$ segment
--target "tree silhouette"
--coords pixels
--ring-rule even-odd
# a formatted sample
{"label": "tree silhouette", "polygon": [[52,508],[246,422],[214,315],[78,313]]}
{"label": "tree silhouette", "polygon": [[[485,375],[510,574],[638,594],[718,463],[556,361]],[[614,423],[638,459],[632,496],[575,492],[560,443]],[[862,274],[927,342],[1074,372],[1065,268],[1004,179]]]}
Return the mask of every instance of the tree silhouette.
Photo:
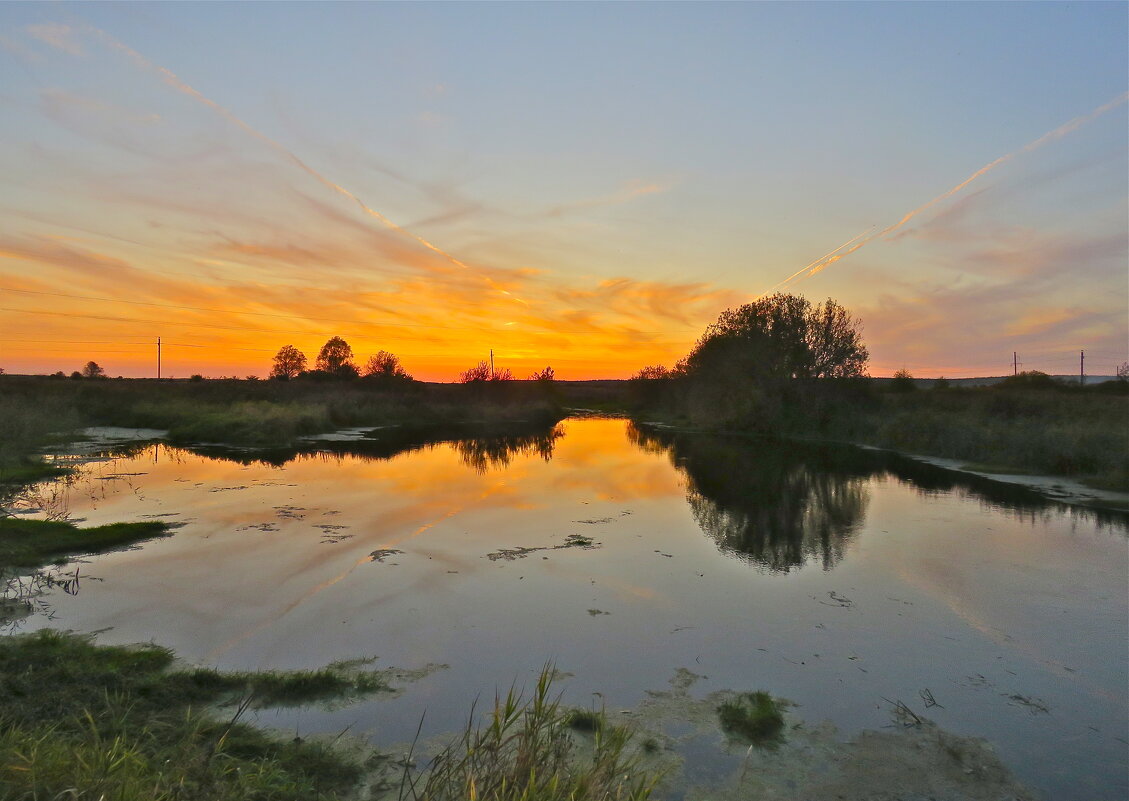
{"label": "tree silhouette", "polygon": [[370,378],[385,379],[412,380],[412,376],[406,372],[397,356],[381,349],[367,361],[363,370],[363,375]]}
{"label": "tree silhouette", "polygon": [[540,371],[536,371],[530,375],[530,379],[528,380],[543,382],[552,382],[555,378],[555,370],[550,366],[548,366]]}
{"label": "tree silhouette", "polygon": [[105,377],[105,370],[94,361],[89,361],[84,367],[82,371],[82,377],[87,378],[100,378]]}
{"label": "tree silhouette", "polygon": [[307,356],[292,345],[284,345],[273,358],[274,365],[270,373],[271,378],[283,380],[294,378],[306,369]]}
{"label": "tree silhouette", "polygon": [[353,362],[353,351],[347,342],[340,337],[335,336],[328,340],[322,347],[315,363],[316,369],[334,377],[344,378],[355,377],[359,376],[359,370]]}
{"label": "tree silhouette", "polygon": [[893,376],[888,385],[889,391],[893,392],[902,393],[912,392],[917,388],[912,374],[907,370],[903,368],[894,372]]}
{"label": "tree silhouette", "polygon": [[631,380],[657,380],[671,378],[671,373],[664,365],[650,365],[642,368],[634,375],[631,378]]}

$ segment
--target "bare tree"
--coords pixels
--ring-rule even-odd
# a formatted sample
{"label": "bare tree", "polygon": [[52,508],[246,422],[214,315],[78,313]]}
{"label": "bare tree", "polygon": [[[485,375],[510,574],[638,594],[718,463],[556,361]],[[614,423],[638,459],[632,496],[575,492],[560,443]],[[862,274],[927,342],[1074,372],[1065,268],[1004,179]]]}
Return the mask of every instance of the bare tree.
{"label": "bare tree", "polygon": [[509,381],[513,379],[512,371],[508,368],[504,368],[500,370],[492,370],[489,364],[485,361],[481,361],[477,365],[462,372],[458,378],[461,383],[495,382],[500,381]]}
{"label": "bare tree", "polygon": [[552,382],[555,378],[555,370],[550,366],[548,366],[540,371],[536,371],[530,375],[530,379],[528,380],[543,382]]}

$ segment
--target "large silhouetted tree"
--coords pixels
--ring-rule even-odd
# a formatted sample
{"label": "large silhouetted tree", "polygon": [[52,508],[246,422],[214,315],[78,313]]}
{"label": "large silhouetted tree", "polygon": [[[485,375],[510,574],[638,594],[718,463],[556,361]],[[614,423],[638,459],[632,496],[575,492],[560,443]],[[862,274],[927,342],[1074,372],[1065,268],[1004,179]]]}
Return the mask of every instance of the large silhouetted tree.
{"label": "large silhouetted tree", "polygon": [[344,378],[355,377],[359,376],[359,370],[353,362],[353,351],[347,342],[340,337],[335,336],[328,340],[321,348],[315,364],[316,369],[332,376]]}
{"label": "large silhouetted tree", "polygon": [[89,361],[84,367],[82,371],[82,376],[85,378],[100,378],[105,377],[105,370],[94,361]]}
{"label": "large silhouetted tree", "polygon": [[784,378],[844,378],[864,375],[869,353],[861,341],[861,323],[832,299],[814,306],[803,297],[782,293],[778,293],[721,313],[716,322],[708,327],[685,361],[685,369],[691,374],[700,371],[750,369],[762,375]]}
{"label": "large silhouetted tree", "polygon": [[715,323],[709,326],[686,358],[673,371],[675,376],[683,380],[679,395],[691,420],[699,424],[722,427],[742,427],[776,430],[788,416],[805,415],[804,402],[819,395],[819,388],[811,385],[814,379],[846,379],[864,376],[869,353],[861,341],[860,322],[832,299],[816,305],[799,296],[778,293],[723,312]]}
{"label": "large silhouetted tree", "polygon": [[307,356],[292,345],[284,345],[273,358],[274,365],[270,373],[271,378],[286,380],[296,377],[306,369]]}

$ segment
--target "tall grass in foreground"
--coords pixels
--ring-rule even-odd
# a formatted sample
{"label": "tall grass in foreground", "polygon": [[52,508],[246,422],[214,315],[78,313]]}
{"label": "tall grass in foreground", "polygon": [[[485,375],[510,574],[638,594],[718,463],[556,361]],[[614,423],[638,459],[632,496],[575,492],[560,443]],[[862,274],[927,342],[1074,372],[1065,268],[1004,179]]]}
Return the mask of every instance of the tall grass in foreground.
{"label": "tall grass in foreground", "polygon": [[599,725],[592,726],[590,737],[574,735],[573,712],[550,697],[551,668],[543,670],[529,699],[511,689],[504,698],[497,698],[488,724],[480,728],[469,722],[461,737],[433,758],[420,777],[404,774],[397,798],[418,801],[640,801],[649,798],[660,776],[642,765],[645,749],[635,749],[629,729],[612,725],[599,712]]}

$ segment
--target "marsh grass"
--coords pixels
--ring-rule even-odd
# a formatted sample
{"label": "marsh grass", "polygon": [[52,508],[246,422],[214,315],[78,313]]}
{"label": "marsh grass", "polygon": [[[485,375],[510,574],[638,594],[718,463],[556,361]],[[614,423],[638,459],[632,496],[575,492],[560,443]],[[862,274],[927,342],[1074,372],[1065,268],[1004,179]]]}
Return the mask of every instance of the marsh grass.
{"label": "marsh grass", "polygon": [[398,796],[399,801],[636,801],[649,798],[660,776],[643,766],[644,750],[634,746],[630,729],[610,724],[601,713],[593,713],[585,734],[575,733],[576,710],[565,708],[551,694],[552,668],[546,667],[528,699],[511,688],[505,697],[497,697],[488,724],[476,727],[472,716],[460,738],[434,757],[418,777],[405,771]]}
{"label": "marsh grass", "polygon": [[931,455],[991,466],[995,472],[1027,473],[1075,477],[1097,488],[1129,491],[1129,437],[1125,437],[1125,423],[1129,416],[1129,397],[1109,393],[1064,389],[1052,391],[1007,391],[989,387],[884,396],[878,412],[864,416],[860,438],[870,443],[907,452]]}
{"label": "marsh grass", "polygon": [[126,801],[205,801],[331,799],[348,797],[366,773],[364,762],[325,742],[279,739],[240,721],[251,706],[311,703],[350,692],[364,694],[389,689],[379,675],[330,667],[320,671],[221,674],[207,669],[174,670],[172,652],[156,646],[124,647],[95,646],[85,636],[44,631],[0,639],[0,799],[48,799]]}
{"label": "marsh grass", "polygon": [[781,739],[784,726],[784,720],[779,703],[763,690],[750,693],[743,693],[720,704],[717,708],[718,719],[722,730],[731,737],[742,739],[756,745],[766,745]]}

